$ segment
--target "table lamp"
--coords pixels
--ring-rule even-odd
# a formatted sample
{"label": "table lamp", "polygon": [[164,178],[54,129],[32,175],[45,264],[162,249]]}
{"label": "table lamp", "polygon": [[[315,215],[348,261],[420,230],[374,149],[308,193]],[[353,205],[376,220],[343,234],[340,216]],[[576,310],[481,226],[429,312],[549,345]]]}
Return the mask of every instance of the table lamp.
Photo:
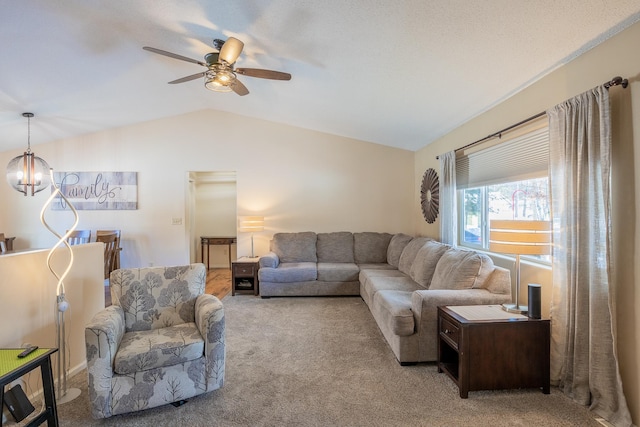
{"label": "table lamp", "polygon": [[516,275],[515,300],[513,303],[503,304],[503,309],[509,312],[523,314],[528,313],[528,307],[519,305],[520,275],[520,255],[546,255],[550,253],[551,233],[550,221],[510,220],[490,220],[490,228],[489,249],[493,252],[516,255],[515,271]]}
{"label": "table lamp", "polygon": [[254,232],[259,232],[264,230],[264,216],[240,216],[238,222],[239,232],[251,232],[251,257],[254,258]]}

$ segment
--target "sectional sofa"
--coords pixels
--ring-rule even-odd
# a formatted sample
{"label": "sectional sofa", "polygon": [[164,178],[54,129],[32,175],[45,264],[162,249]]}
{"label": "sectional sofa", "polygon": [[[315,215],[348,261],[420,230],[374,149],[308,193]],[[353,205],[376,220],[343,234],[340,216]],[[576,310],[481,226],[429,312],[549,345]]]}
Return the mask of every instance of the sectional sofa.
{"label": "sectional sofa", "polygon": [[368,306],[377,324],[398,360],[402,364],[435,361],[437,357],[437,306],[444,305],[502,304],[511,301],[511,282],[509,270],[494,265],[490,257],[483,253],[452,247],[425,237],[414,237],[403,234],[364,232],[359,233],[343,232],[323,233],[301,232],[297,233],[276,233],[271,241],[271,252],[261,257],[259,273],[260,293],[263,298],[282,296],[360,296]]}

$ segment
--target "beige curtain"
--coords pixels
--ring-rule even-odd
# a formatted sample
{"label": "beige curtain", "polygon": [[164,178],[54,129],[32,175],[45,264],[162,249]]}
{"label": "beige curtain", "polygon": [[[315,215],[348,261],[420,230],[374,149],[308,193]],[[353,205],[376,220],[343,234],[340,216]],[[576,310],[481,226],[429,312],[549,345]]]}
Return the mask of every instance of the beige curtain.
{"label": "beige curtain", "polygon": [[455,151],[450,151],[439,156],[440,166],[440,177],[439,181],[440,187],[439,191],[440,197],[440,203],[439,207],[440,215],[440,240],[444,243],[454,246],[457,246],[457,226],[458,222],[457,211],[456,186],[456,156]]}
{"label": "beige curtain", "polygon": [[551,369],[551,381],[577,402],[589,406],[592,411],[616,426],[631,426],[632,422],[622,389],[616,349],[614,284],[610,283],[611,272],[610,255],[611,246],[610,153],[611,135],[609,93],[603,85],[554,107],[548,111],[550,134],[550,173],[553,213],[553,293],[551,311],[552,326]]}

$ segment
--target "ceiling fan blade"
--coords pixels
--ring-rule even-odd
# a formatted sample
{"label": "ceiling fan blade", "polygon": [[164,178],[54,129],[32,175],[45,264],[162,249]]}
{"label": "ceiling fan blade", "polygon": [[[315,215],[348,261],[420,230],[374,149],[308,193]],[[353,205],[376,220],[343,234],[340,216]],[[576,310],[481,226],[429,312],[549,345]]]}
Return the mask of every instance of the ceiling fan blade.
{"label": "ceiling fan blade", "polygon": [[291,74],[277,71],[261,69],[249,68],[239,68],[234,70],[238,74],[240,74],[252,77],[268,79],[279,80],[291,80]]}
{"label": "ceiling fan blade", "polygon": [[225,42],[220,50],[219,55],[219,59],[223,60],[229,64],[234,64],[242,51],[244,44],[243,42],[233,37],[229,37]]}
{"label": "ceiling fan blade", "polygon": [[208,65],[207,64],[201,61],[196,60],[180,55],[159,49],[151,47],[146,46],[142,48],[148,51],[166,56],[173,58],[201,65],[206,67]]}
{"label": "ceiling fan blade", "polygon": [[178,79],[168,82],[168,84],[176,84],[185,82],[197,79],[198,78],[203,77],[206,73],[207,72],[202,72],[200,73],[199,73],[188,76]]}
{"label": "ceiling fan blade", "polygon": [[233,91],[237,94],[241,96],[243,96],[249,94],[249,92],[245,85],[238,80],[236,79],[230,86]]}

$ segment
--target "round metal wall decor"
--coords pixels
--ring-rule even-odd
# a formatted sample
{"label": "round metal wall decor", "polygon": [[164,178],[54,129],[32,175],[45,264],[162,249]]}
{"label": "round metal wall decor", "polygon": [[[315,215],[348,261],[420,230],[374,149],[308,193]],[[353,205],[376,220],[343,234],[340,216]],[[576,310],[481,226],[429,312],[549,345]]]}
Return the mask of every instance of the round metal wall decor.
{"label": "round metal wall decor", "polygon": [[434,223],[437,217],[439,210],[439,181],[437,173],[433,168],[429,168],[424,173],[421,186],[421,207],[423,215],[427,223]]}

